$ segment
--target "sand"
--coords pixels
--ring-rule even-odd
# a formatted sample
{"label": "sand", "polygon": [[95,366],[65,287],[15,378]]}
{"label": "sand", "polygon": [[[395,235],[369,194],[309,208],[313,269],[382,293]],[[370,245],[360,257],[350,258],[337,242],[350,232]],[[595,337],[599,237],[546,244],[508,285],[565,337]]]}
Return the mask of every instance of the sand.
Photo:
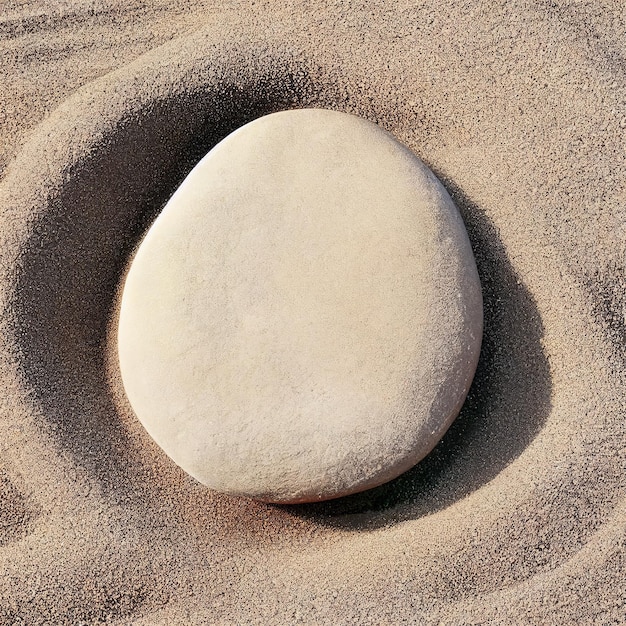
{"label": "sand", "polygon": [[[626,619],[626,273],[626,151],[625,14],[620,2],[478,2],[472,5],[449,0],[375,3],[199,2],[51,2],[31,0],[0,9],[0,169],[0,442],[0,624],[17,624],[622,624]],[[279,507],[218,495],[189,478],[159,451],[134,417],[122,392],[114,345],[120,281],[136,242],[196,160],[231,130],[264,113],[301,106],[319,106],[359,114],[395,134],[437,173],[463,213],[477,261],[485,303],[485,338],[476,378],[462,413],[435,451],[413,470],[375,491],[320,505]]]}

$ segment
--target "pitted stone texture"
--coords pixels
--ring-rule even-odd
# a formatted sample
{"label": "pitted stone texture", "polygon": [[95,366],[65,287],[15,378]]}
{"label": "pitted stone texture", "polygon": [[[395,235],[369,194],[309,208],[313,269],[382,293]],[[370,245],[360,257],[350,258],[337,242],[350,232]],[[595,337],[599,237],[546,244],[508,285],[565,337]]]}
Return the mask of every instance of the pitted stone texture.
{"label": "pitted stone texture", "polygon": [[482,298],[475,262],[462,219],[442,185],[416,156],[375,124],[347,114],[311,109],[271,114],[242,127],[218,144],[192,171],[149,230],[132,263],[124,286],[119,323],[119,358],[124,385],[131,404],[148,432],[171,458],[195,478],[214,489],[273,502],[301,502],[328,499],[367,489],[392,479],[418,462],[434,447],[459,412],[476,368],[482,333]]}

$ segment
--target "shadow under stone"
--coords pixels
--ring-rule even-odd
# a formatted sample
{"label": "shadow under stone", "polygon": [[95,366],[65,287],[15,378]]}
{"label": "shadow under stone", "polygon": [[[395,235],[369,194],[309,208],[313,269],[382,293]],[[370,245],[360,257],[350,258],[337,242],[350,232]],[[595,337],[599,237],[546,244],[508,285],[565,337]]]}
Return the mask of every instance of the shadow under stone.
{"label": "shadow under stone", "polygon": [[552,388],[550,368],[542,348],[543,324],[532,295],[517,276],[507,257],[506,251],[491,220],[451,181],[439,176],[462,214],[474,252],[482,287],[484,304],[484,331],[480,357],[474,380],[460,414],[435,449],[412,469],[390,482],[370,490],[334,500],[319,503],[281,507],[296,515],[312,519],[318,523],[353,530],[367,530],[434,513],[467,496],[491,480],[525,450],[541,429],[550,412]]}

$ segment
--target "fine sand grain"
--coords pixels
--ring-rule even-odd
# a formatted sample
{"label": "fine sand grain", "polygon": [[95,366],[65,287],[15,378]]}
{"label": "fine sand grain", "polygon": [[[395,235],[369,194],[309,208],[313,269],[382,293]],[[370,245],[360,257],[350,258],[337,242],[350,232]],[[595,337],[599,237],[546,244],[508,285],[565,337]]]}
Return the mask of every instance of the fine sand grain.
{"label": "fine sand grain", "polygon": [[[626,622],[626,150],[626,20],[621,1],[463,3],[453,0],[416,2],[155,2],[18,0],[0,8],[0,390],[0,624],[102,624],[621,624]],[[477,375],[460,417],[431,455],[407,474],[375,490],[324,504],[281,508],[213,493],[184,474],[157,448],[132,414],[122,390],[114,345],[120,285],[133,250],[152,220],[197,160],[230,131],[264,114],[296,107],[322,107],[359,114],[393,133],[437,173],[463,213],[483,283],[485,334]]]}

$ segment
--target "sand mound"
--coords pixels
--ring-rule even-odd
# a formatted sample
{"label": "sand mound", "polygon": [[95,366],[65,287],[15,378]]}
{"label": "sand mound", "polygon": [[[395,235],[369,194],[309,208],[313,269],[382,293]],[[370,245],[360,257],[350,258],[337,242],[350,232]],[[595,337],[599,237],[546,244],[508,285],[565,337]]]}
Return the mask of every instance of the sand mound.
{"label": "sand mound", "polygon": [[[626,121],[621,11],[618,4],[477,4],[471,13],[454,2],[328,8],[325,3],[295,14],[281,4],[207,8],[193,4],[77,10],[25,6],[0,21],[7,53],[3,65],[4,156],[12,158],[0,182],[1,386],[5,390],[0,425],[3,448],[0,487],[0,623],[295,623],[618,623],[624,613],[625,450],[626,238],[623,134]],[[379,489],[322,505],[282,508],[215,495],[184,475],[152,443],[133,416],[121,389],[114,342],[119,285],[133,249],[155,215],[200,156],[232,130],[265,113],[302,106],[330,108],[362,115],[394,133],[438,174],[463,214],[477,260],[486,303],[484,344],[476,379],[460,417],[434,452],[413,470]]]}

